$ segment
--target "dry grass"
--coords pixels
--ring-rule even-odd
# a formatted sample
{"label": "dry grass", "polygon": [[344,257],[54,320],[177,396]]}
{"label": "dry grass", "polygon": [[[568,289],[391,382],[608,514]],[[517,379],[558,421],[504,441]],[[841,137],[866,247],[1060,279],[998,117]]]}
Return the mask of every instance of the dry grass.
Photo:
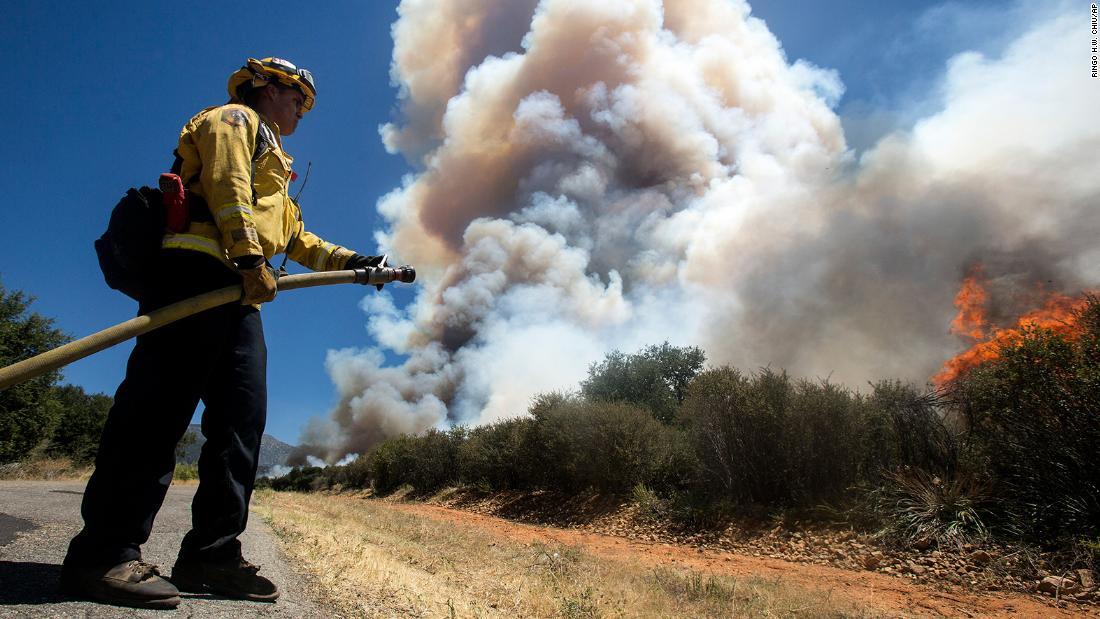
{"label": "dry grass", "polygon": [[29,460],[0,465],[0,480],[88,480],[94,468],[92,464],[77,465],[67,458],[35,458]]}
{"label": "dry grass", "polygon": [[[75,464],[67,458],[34,458],[29,460],[0,465],[0,480],[43,481],[87,481],[94,470],[94,464]],[[197,468],[193,465],[177,465],[172,485],[198,485]]]}
{"label": "dry grass", "polygon": [[345,495],[304,494],[258,491],[254,505],[284,542],[287,552],[317,578],[329,598],[349,616],[486,617],[833,617],[865,616],[860,611],[815,593],[772,580],[711,576],[687,570],[659,569],[600,559],[568,546],[519,543],[483,530],[424,518],[390,509],[382,502]]}

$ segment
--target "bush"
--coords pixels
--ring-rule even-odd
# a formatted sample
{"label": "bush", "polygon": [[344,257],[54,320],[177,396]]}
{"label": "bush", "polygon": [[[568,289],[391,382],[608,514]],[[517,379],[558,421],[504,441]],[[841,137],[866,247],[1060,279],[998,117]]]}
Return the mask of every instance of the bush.
{"label": "bush", "polygon": [[457,428],[447,432],[432,430],[421,436],[405,435],[385,441],[361,459],[345,467],[333,467],[332,478],[360,488],[369,478],[375,490],[383,495],[409,484],[419,493],[435,491],[449,484],[463,483],[497,490],[542,488],[569,491],[593,488],[615,493],[625,492],[640,482],[662,490],[689,486],[695,469],[694,456],[682,432],[659,423],[647,411],[623,403],[591,402],[568,394],[553,393],[537,396],[530,409],[532,417],[504,421],[473,429]]}
{"label": "bush", "polygon": [[665,425],[640,406],[557,392],[536,395],[526,417],[477,428],[431,431],[422,436],[403,436],[385,441],[357,463],[329,470],[330,482],[358,488],[371,482],[378,493],[389,493],[407,483],[423,494],[457,482],[496,490],[543,488],[570,492],[591,488],[611,493],[626,493],[639,485],[699,511],[703,496],[712,504],[735,502],[777,506],[809,506],[852,497],[853,486],[873,487],[882,482],[881,472],[930,463],[950,471],[956,443],[938,413],[938,401],[898,382],[876,385],[871,396],[861,396],[834,384],[792,380],[785,374],[765,370],[751,377],[725,366],[698,374],[688,388],[680,413],[681,425]]}
{"label": "bush", "polygon": [[446,432],[432,429],[422,436],[402,435],[379,444],[369,455],[369,468],[375,491],[381,494],[387,494],[406,484],[411,485],[416,491],[421,493],[433,491],[458,481],[457,447],[465,437],[465,428],[457,428]]}
{"label": "bush", "polygon": [[902,466],[922,466],[930,463],[950,470],[955,456],[953,437],[943,423],[934,398],[918,394],[913,387],[893,382],[876,384],[870,396],[861,396],[835,384],[792,380],[784,373],[765,369],[751,376],[727,366],[710,369],[697,376],[690,386],[680,413],[706,480],[702,489],[716,498],[773,506],[805,506],[853,498],[850,491],[854,486],[873,487],[881,483],[881,474]]}
{"label": "bush", "polygon": [[585,400],[574,397],[552,407],[535,421],[545,475],[542,484],[559,489],[576,490],[592,487],[610,492],[626,492],[639,483],[657,487],[665,487],[684,482],[693,467],[691,455],[678,430],[662,425],[645,410],[628,404]]}
{"label": "bush", "polygon": [[862,466],[868,458],[861,451],[862,445],[860,439],[866,430],[862,423],[865,400],[842,387],[828,383],[819,384],[801,381],[795,383],[788,400],[788,407],[785,415],[787,424],[782,437],[788,489],[792,503],[809,505],[839,499],[854,485],[866,478]]}
{"label": "bush", "polygon": [[93,470],[86,464],[82,465],[76,464],[69,458],[41,458],[32,456],[17,462],[0,465],[0,479],[17,480],[87,479]]}
{"label": "bush", "polygon": [[345,489],[367,489],[371,487],[370,459],[366,457],[360,457],[346,465],[329,467],[326,471],[330,486],[334,487],[338,485]]}
{"label": "bush", "polygon": [[647,410],[656,418],[665,423],[671,423],[675,418],[677,408],[686,395],[687,386],[704,365],[706,355],[697,347],[673,347],[666,342],[659,346],[650,346],[637,353],[629,355],[614,351],[606,355],[603,361],[590,366],[587,379],[581,383],[581,392],[587,400],[629,403]]}
{"label": "bush", "polygon": [[464,483],[496,489],[513,489],[534,487],[544,477],[535,439],[537,420],[528,418],[503,421],[490,425],[470,429],[466,438],[458,447],[457,456],[459,478]]}
{"label": "bush", "polygon": [[173,479],[183,481],[194,480],[198,479],[198,468],[196,464],[176,463],[173,475]]}
{"label": "bush", "polygon": [[766,370],[755,377],[748,377],[731,367],[719,367],[702,372],[691,384],[681,411],[681,418],[688,429],[705,479],[705,484],[713,493],[748,502],[766,502],[789,497],[781,447],[786,424],[784,417],[791,389],[787,376]]}
{"label": "bush", "polygon": [[321,467],[314,467],[306,466],[293,468],[284,476],[270,479],[269,483],[263,484],[274,490],[281,491],[312,492],[327,488],[325,469]]}
{"label": "bush", "polygon": [[896,381],[883,381],[874,385],[867,403],[866,415],[863,420],[865,442],[862,448],[867,458],[865,465],[869,471],[892,471],[901,467],[915,468],[944,477],[951,477],[960,463],[960,427],[951,422],[950,411],[946,410],[941,396],[935,392],[920,393],[913,386]]}
{"label": "bush", "polygon": [[1076,337],[1036,328],[1025,330],[1019,338],[1000,347],[999,357],[964,374],[948,387],[948,393],[967,423],[970,439],[979,459],[996,482],[995,491],[1002,499],[998,524],[1004,531],[1048,543],[1075,535],[1095,538],[1100,535],[1100,460],[1097,456],[1100,434],[1100,301],[1091,296],[1077,323],[1081,331]]}
{"label": "bush", "polygon": [[[197,443],[199,437],[194,431],[188,430],[183,435],[177,443],[174,450],[175,458],[176,462],[193,463],[197,463],[201,453],[198,449],[192,450],[191,447]],[[190,458],[188,451],[194,451]]]}

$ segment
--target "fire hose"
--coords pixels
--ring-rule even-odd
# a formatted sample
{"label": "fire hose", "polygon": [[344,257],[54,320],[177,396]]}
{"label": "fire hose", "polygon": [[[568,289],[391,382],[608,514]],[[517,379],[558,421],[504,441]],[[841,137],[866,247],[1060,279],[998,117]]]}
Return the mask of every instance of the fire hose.
{"label": "fire hose", "polygon": [[[77,340],[0,369],[0,390],[16,385],[123,342],[194,314],[222,305],[240,301],[243,293],[241,285],[233,285],[205,293],[158,309]],[[395,267],[380,266],[357,269],[281,276],[277,282],[278,292],[327,285],[351,283],[379,286],[394,282],[412,283],[415,279],[415,269],[409,266]]]}

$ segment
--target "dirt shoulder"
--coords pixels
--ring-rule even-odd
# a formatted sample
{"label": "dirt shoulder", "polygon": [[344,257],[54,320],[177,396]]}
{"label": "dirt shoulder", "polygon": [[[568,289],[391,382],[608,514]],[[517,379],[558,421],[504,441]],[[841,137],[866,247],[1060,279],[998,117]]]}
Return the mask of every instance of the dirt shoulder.
{"label": "dirt shoulder", "polygon": [[[912,579],[883,573],[792,561],[781,558],[753,556],[702,544],[690,546],[662,541],[655,535],[653,540],[639,539],[638,531],[630,531],[635,539],[613,532],[595,532],[601,522],[614,529],[614,509],[592,510],[600,515],[575,524],[570,528],[513,522],[492,515],[455,507],[461,505],[471,506],[470,500],[453,500],[454,505],[399,501],[387,501],[392,509],[442,521],[480,528],[521,543],[556,543],[577,548],[594,555],[617,561],[635,562],[654,567],[675,567],[733,577],[758,576],[773,578],[849,600],[862,607],[889,615],[976,617],[1100,616],[1096,607],[1056,601],[1035,595],[1005,592],[982,593],[943,583],[935,585],[916,582]],[[438,502],[447,503],[448,497],[436,497]],[[493,509],[480,503],[481,512]]]}
{"label": "dirt shoulder", "polygon": [[347,494],[260,492],[258,512],[268,519],[289,554],[314,576],[333,602],[351,617],[457,617],[544,618],[634,617],[659,618],[702,617],[804,617],[870,619],[883,614],[822,592],[818,587],[799,587],[776,577],[752,575],[733,577],[674,565],[654,567],[627,553],[616,557],[600,556],[584,547],[528,536],[509,537],[491,526],[441,517],[434,511],[421,512]]}

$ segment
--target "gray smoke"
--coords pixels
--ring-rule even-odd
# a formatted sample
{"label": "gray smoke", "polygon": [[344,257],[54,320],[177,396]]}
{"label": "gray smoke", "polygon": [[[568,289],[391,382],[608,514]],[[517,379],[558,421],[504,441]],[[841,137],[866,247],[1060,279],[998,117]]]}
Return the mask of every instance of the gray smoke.
{"label": "gray smoke", "polygon": [[[482,423],[523,414],[533,393],[574,387],[589,365],[614,348],[630,351],[661,341],[703,347],[711,361],[747,368],[770,366],[855,385],[886,376],[922,382],[962,345],[948,331],[959,281],[979,262],[994,284],[990,294],[1007,315],[1024,307],[1035,288],[1074,293],[1100,282],[1099,178],[1092,160],[1100,150],[1100,85],[1088,77],[1079,7],[1054,12],[1035,22],[995,58],[968,52],[951,59],[943,78],[939,111],[886,136],[859,157],[848,146],[834,107],[844,90],[837,73],[786,58],[778,41],[743,2],[720,0],[546,0],[531,2],[405,0],[399,8],[392,75],[401,88],[402,123],[381,128],[386,146],[422,167],[377,205],[390,227],[378,237],[382,248],[417,266],[422,285],[414,303],[399,311],[386,293],[363,300],[379,349],[332,351],[327,365],[341,398],[329,420],[315,420],[303,438],[330,461],[365,450],[387,436],[455,423]],[[382,348],[405,356],[401,366],[385,367]]]}

